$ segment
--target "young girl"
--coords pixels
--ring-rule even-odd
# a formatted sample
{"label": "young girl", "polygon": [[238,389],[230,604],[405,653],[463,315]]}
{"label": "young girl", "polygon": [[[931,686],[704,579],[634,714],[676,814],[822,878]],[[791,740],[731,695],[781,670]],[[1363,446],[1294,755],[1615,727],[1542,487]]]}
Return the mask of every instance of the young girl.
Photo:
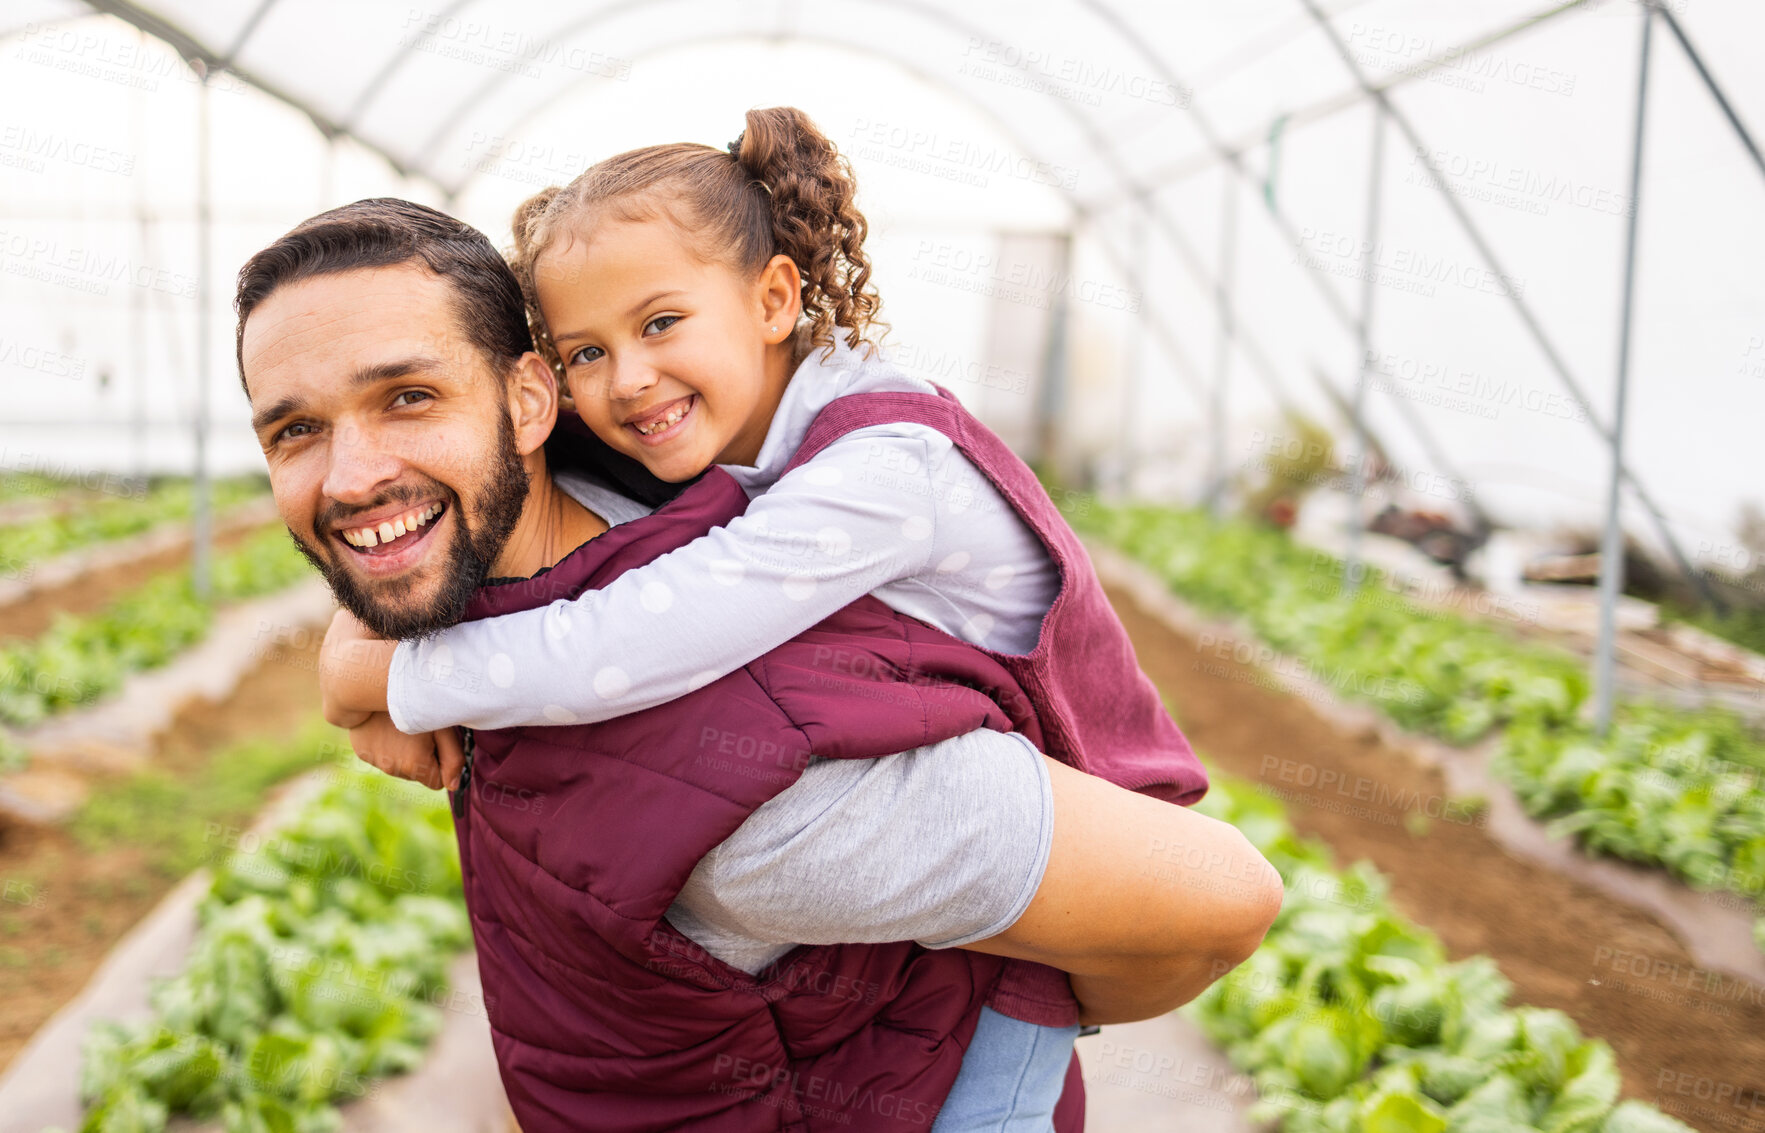
{"label": "young girl", "polygon": [[[325,692],[332,713],[387,711],[402,733],[601,721],[665,703],[743,666],[866,594],[1023,668],[1050,755],[1175,801],[1192,802],[1206,786],[1201,769],[1144,678],[1073,537],[1027,469],[994,436],[932,387],[879,360],[869,337],[879,307],[847,162],[799,110],[750,111],[744,133],[727,151],[687,144],[648,147],[601,161],[565,188],[539,193],[516,213],[513,267],[523,287],[538,348],[560,375],[574,410],[596,441],[603,481],[684,484],[717,464],[737,480],[752,501],[742,517],[596,591],[540,609],[462,624],[422,641],[398,644],[383,682],[327,674]],[[988,1012],[943,1118],[953,1121],[978,1090],[1058,1097],[1074,1028],[1045,1029]],[[984,1081],[1003,1049],[1038,1049],[1039,1081]],[[1058,630],[1065,661],[1048,648]]]}

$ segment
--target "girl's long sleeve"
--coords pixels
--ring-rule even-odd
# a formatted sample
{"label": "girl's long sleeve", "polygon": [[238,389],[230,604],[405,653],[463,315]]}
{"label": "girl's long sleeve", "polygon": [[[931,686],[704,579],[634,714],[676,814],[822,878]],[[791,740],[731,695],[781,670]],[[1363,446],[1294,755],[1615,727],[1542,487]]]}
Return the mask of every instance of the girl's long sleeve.
{"label": "girl's long sleeve", "polygon": [[398,645],[389,675],[388,706],[395,725],[410,734],[453,725],[493,728],[601,721],[665,703],[744,665],[878,587],[927,569],[939,517],[939,489],[924,439],[865,430],[840,439],[751,501],[748,511],[729,523],[595,590],[536,609],[456,625],[426,639]]}

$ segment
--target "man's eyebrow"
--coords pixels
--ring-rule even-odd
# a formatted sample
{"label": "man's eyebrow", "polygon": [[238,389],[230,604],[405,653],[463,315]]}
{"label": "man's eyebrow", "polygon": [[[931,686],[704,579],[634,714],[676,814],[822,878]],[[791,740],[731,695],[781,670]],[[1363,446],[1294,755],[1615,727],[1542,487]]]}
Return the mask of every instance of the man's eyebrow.
{"label": "man's eyebrow", "polygon": [[260,432],[271,423],[298,412],[306,403],[300,398],[289,396],[283,398],[261,410],[254,412],[251,419],[251,424],[254,432]]}
{"label": "man's eyebrow", "polygon": [[[684,293],[681,289],[667,289],[650,295],[632,306],[626,313],[627,318],[634,317],[645,308],[661,299]],[[589,337],[592,333],[587,330],[578,330],[566,334],[553,336],[554,345]]]}
{"label": "man's eyebrow", "polygon": [[[357,388],[432,370],[440,366],[440,360],[429,355],[414,355],[407,357],[358,367],[350,376],[350,385]],[[304,399],[290,395],[251,415],[251,421],[254,432],[259,432],[272,423],[301,411],[306,405]]]}
{"label": "man's eyebrow", "polygon": [[441,364],[439,359],[426,355],[415,355],[402,358],[358,367],[351,376],[351,386],[359,387],[395,379],[438,368]]}

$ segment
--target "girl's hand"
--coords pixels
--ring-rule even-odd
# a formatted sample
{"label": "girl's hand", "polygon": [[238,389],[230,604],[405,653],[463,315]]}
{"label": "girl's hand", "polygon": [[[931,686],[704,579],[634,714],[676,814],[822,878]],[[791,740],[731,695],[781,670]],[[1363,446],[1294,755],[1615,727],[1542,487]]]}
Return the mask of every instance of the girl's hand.
{"label": "girl's hand", "polygon": [[464,761],[463,749],[457,733],[452,729],[412,736],[399,732],[385,712],[370,713],[363,723],[349,729],[350,742],[359,758],[389,775],[421,783],[433,789],[446,785],[450,790],[457,789]]}
{"label": "girl's hand", "polygon": [[351,729],[364,725],[373,713],[386,713],[388,675],[396,643],[373,635],[352,613],[340,609],[334,616],[322,646],[319,665],[322,705],[326,720],[335,726]]}

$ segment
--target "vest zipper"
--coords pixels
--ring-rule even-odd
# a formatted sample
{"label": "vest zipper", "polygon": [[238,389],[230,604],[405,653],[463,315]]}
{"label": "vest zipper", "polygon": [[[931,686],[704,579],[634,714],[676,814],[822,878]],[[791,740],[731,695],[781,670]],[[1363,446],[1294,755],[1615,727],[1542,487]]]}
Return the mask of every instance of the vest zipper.
{"label": "vest zipper", "polygon": [[463,817],[471,778],[475,749],[475,739],[473,729],[463,726],[460,730],[464,759],[464,765],[460,776],[458,788],[454,791],[451,801],[453,813],[456,818]]}

